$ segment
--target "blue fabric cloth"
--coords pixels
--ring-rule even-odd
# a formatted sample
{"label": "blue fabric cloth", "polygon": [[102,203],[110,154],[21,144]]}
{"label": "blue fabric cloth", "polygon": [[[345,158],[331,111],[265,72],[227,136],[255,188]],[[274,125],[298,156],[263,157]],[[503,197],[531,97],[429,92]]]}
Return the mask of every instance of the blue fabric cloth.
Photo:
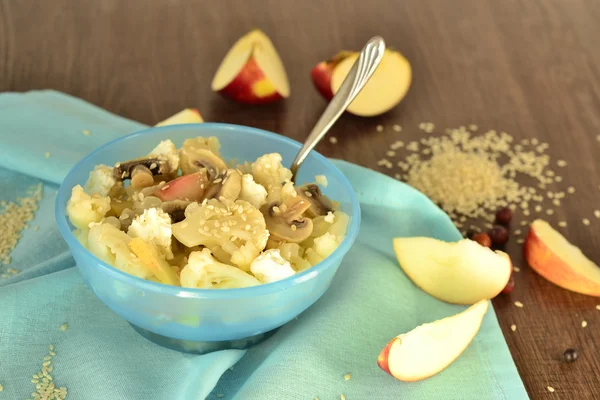
{"label": "blue fabric cloth", "polygon": [[[0,280],[0,383],[5,388],[0,397],[12,399],[27,398],[35,389],[30,377],[38,371],[51,343],[56,347],[53,376],[57,386],[67,386],[69,399],[234,399],[238,400],[339,399],[343,393],[348,400],[391,399],[528,399],[491,307],[475,340],[451,366],[432,378],[417,383],[402,383],[381,372],[376,363],[378,353],[391,338],[418,325],[459,312],[465,308],[440,302],[416,288],[398,267],[390,243],[393,236],[428,235],[448,240],[459,239],[459,234],[445,215],[423,195],[403,184],[378,173],[341,161],[334,161],[351,181],[360,198],[363,214],[363,223],[359,237],[339,271],[330,290],[313,306],[266,341],[250,350],[227,350],[201,356],[185,354],[162,348],[141,337],[123,320],[101,303],[83,283],[66,246],[55,227],[54,202],[57,186],[73,164],[91,150],[112,139],[146,126],[118,117],[78,99],[52,91],[0,94],[0,200],[12,201],[25,194],[29,187],[43,181],[44,189],[38,212],[13,251],[11,264],[0,269],[13,268],[21,271],[18,275]],[[66,322],[68,330],[59,329]]]}

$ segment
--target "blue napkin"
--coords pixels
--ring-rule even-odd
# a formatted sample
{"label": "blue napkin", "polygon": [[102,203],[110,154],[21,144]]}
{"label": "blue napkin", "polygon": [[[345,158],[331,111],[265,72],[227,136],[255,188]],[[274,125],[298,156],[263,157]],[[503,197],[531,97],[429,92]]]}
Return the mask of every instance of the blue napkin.
{"label": "blue napkin", "polygon": [[57,353],[52,359],[54,383],[68,389],[67,399],[234,399],[239,400],[278,399],[339,399],[342,394],[349,400],[388,399],[528,399],[491,307],[475,340],[455,362],[440,374],[421,382],[402,383],[383,373],[376,364],[377,354],[391,338],[420,324],[457,313],[465,308],[438,301],[415,287],[399,268],[391,247],[391,237],[425,235],[452,241],[460,237],[446,215],[420,193],[403,184],[378,173],[341,161],[334,162],[350,180],[359,195],[363,212],[363,226],[355,245],[347,256],[330,289],[317,303],[266,341],[250,350],[227,350],[201,356],[180,353],[154,345],[139,335],[123,320],[96,299],[80,278],[73,261],[55,226],[53,207],[57,186],[72,165],[95,147],[119,136],[145,127],[140,124],[123,119],[75,98],[52,91],[0,94],[0,200],[13,201],[26,194],[28,188],[43,181],[44,189],[38,212],[12,253],[12,264],[0,268],[0,275],[8,268],[19,270],[19,274],[0,280],[0,383],[4,389],[0,397],[26,399],[36,388],[31,379],[40,369],[51,344]]}

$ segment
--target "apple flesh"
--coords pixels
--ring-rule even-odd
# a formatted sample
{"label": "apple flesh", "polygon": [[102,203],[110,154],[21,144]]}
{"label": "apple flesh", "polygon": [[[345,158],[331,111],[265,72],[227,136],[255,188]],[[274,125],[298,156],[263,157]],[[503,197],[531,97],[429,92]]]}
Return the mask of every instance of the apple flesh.
{"label": "apple flesh", "polygon": [[488,300],[481,300],[459,314],[421,325],[407,333],[399,335],[390,341],[379,354],[377,363],[382,370],[399,380],[409,382],[418,381],[433,376],[446,368],[461,355],[471,342],[478,332],[488,308]]}
{"label": "apple flesh", "polygon": [[[410,64],[404,56],[397,51],[386,49],[380,64],[365,86],[348,108],[347,111],[357,116],[374,116],[382,114],[394,108],[406,96],[412,80],[412,72]],[[338,90],[359,56],[357,52],[342,51],[330,60],[321,62],[315,66],[311,72],[313,83],[322,96],[329,101]]]}
{"label": "apple flesh", "polygon": [[211,86],[213,91],[218,92],[224,96],[238,102],[250,104],[261,104],[268,103],[289,97],[290,92],[288,79],[282,62],[270,39],[261,30],[253,30],[238,40],[224,58],[215,75]]}
{"label": "apple flesh", "polygon": [[395,238],[393,242],[395,253],[402,269],[414,284],[430,295],[443,301],[455,304],[473,304],[481,300],[494,298],[505,288],[512,274],[512,264],[509,256],[501,251],[494,251],[479,244],[469,239],[464,239],[457,242],[446,242],[426,237],[411,237],[407,238]]}
{"label": "apple flesh", "polygon": [[587,258],[580,249],[572,244],[546,222],[542,220],[535,220],[531,225],[524,246],[524,255],[531,268],[544,278],[558,286],[571,291],[587,295],[600,296],[600,267]]}
{"label": "apple flesh", "polygon": [[200,123],[204,122],[203,118],[198,110],[194,108],[187,108],[168,118],[162,121],[155,125],[157,127],[170,125],[183,124]]}

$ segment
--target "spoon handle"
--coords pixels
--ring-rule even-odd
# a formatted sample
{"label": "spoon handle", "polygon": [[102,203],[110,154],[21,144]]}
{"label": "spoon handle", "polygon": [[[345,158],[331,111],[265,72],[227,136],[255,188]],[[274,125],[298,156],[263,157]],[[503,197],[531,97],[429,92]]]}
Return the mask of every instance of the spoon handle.
{"label": "spoon handle", "polygon": [[295,178],[296,173],[301,164],[310,152],[325,135],[363,88],[375,71],[384,55],[385,45],[383,38],[376,36],[368,41],[361,51],[357,60],[352,67],[345,79],[316,124],[300,150],[291,166],[291,170]]}

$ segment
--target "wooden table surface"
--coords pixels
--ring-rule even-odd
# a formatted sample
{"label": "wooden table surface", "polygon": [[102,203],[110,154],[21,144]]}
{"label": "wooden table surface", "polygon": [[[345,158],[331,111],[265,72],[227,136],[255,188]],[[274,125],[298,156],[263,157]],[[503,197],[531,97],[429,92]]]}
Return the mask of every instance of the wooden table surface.
{"label": "wooden table surface", "polygon": [[[550,157],[569,161],[560,174],[577,190],[548,221],[566,220],[570,224],[562,231],[590,257],[600,262],[599,221],[591,214],[598,205],[600,178],[598,161],[600,125],[600,2],[596,0],[351,0],[251,0],[229,1],[173,0],[158,1],[0,0],[0,92],[51,88],[77,96],[117,114],[151,125],[186,107],[198,107],[206,119],[254,126],[303,140],[326,105],[310,82],[309,71],[315,64],[342,49],[359,49],[370,36],[381,35],[410,60],[414,77],[409,94],[396,109],[379,117],[368,119],[345,115],[332,130],[339,144],[324,143],[318,148],[323,154],[351,161],[392,175],[396,172],[376,166],[394,139],[409,140],[423,134],[417,128],[420,122],[434,122],[439,129],[469,124],[510,133],[517,138],[536,138],[550,144]],[[516,265],[521,266],[514,293],[493,300],[502,329],[531,398],[600,399],[600,312],[594,308],[600,299],[567,292],[542,279],[525,265],[520,246],[512,240],[508,248]],[[285,64],[291,85],[291,97],[285,102],[258,107],[235,104],[210,91],[210,81],[226,51],[242,35],[257,26],[271,36]],[[561,361],[564,349],[576,347],[580,358],[571,365]],[[393,123],[404,127],[400,134],[391,129]],[[515,299],[525,303],[522,309],[513,306]],[[581,224],[583,216],[593,221],[589,226]],[[511,323],[518,326],[516,333],[510,330]],[[556,388],[554,393],[547,392],[547,385]],[[581,328],[582,319],[588,322],[587,328]],[[386,128],[378,133],[378,124]]]}

